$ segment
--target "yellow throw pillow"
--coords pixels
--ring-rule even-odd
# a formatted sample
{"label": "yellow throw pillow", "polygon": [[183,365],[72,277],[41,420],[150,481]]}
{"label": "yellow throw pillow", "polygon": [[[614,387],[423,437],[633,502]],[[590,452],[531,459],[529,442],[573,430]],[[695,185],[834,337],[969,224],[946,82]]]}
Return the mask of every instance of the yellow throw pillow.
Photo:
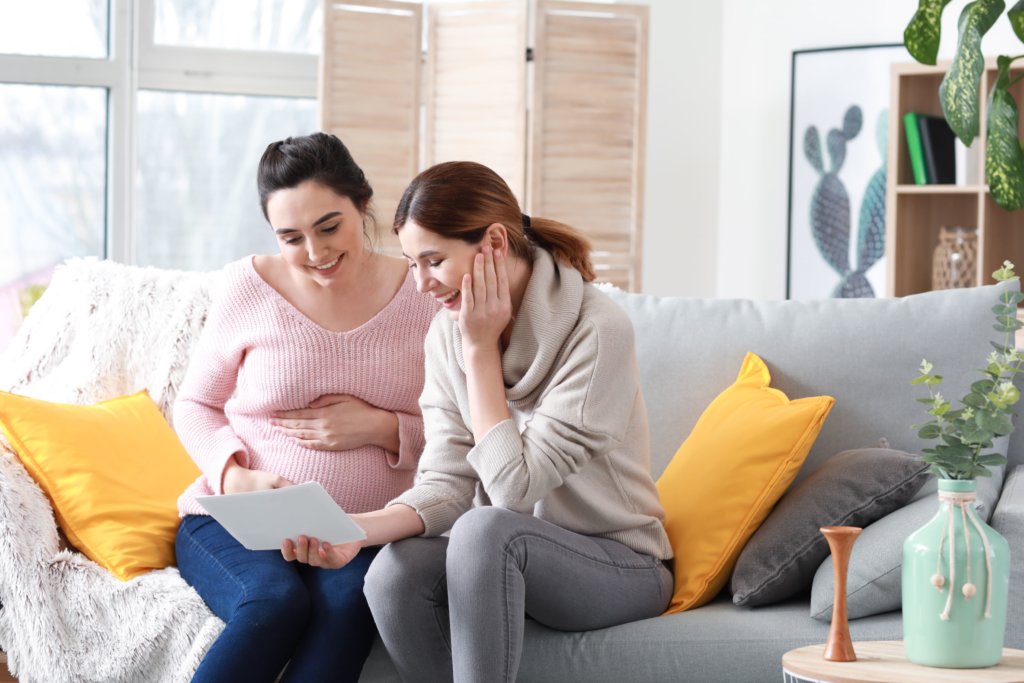
{"label": "yellow throw pillow", "polygon": [[122,580],[174,564],[174,540],[179,521],[176,503],[178,496],[199,475],[199,471],[149,395],[145,391],[91,405],[61,404],[0,392],[0,425],[24,466],[50,498],[59,523],[73,545]]}
{"label": "yellow throw pillow", "polygon": [[709,404],[656,484],[666,514],[665,525],[674,553],[674,594],[666,615],[701,606],[716,596],[728,580],[740,552],[796,476],[835,401],[833,397],[823,396],[791,400],[782,392],[770,387],[770,374],[762,359],[748,352],[735,382]]}

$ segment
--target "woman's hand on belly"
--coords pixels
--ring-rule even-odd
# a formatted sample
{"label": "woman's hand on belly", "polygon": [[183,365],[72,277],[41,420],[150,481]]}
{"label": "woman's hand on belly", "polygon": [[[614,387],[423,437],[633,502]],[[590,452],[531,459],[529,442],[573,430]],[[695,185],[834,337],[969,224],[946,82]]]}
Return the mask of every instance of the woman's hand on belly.
{"label": "woman's hand on belly", "polygon": [[246,468],[242,466],[232,457],[229,461],[223,477],[223,490],[224,494],[283,488],[294,483],[281,476],[271,472]]}
{"label": "woman's hand on belly", "polygon": [[287,562],[296,561],[318,567],[336,569],[344,567],[358,554],[364,542],[356,541],[344,544],[332,545],[326,542],[321,542],[317,539],[299,535],[298,539],[285,539],[282,543],[281,549],[282,555]]}
{"label": "woman's hand on belly", "polygon": [[376,407],[352,395],[331,394],[319,397],[312,402],[309,408],[276,412],[271,422],[288,436],[298,441],[305,447],[316,450],[337,451],[349,450],[369,445],[379,446],[393,452],[398,452],[398,420],[394,413]]}

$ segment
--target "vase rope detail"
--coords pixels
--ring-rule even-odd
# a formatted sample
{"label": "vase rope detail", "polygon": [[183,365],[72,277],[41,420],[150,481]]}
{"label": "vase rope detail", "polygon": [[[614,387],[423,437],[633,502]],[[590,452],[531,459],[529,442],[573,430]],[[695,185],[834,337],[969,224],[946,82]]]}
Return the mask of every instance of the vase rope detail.
{"label": "vase rope detail", "polygon": [[[966,556],[966,580],[962,588],[964,598],[969,599],[976,594],[976,587],[971,581],[971,550],[968,520],[980,535],[983,543],[987,578],[986,583],[986,604],[984,618],[991,618],[992,581],[991,550],[988,538],[975,516],[967,511],[968,506],[976,500],[975,492],[938,491],[939,502],[948,503],[949,569],[949,583],[946,604],[939,618],[945,621],[949,621],[956,579],[955,572],[955,509],[959,508],[964,529]],[[938,554],[936,560],[936,570],[931,579],[931,584],[941,591],[946,582],[941,573],[942,548],[946,539],[946,529],[940,538]]]}

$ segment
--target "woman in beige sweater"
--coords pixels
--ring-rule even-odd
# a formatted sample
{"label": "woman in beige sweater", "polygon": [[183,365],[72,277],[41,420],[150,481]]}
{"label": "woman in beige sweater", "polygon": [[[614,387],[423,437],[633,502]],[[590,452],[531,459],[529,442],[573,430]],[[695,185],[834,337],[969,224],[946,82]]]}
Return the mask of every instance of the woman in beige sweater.
{"label": "woman in beige sweater", "polygon": [[[425,342],[426,378],[421,403],[426,441],[415,486],[378,511],[355,516],[367,531],[369,544],[392,543],[373,561],[364,590],[383,639],[404,680],[514,682],[520,661],[525,615],[559,630],[590,630],[659,615],[671,599],[672,577],[664,562],[672,555],[662,523],[663,512],[649,470],[648,425],[639,383],[631,322],[618,306],[588,283],[594,276],[586,240],[570,227],[555,221],[524,216],[507,185],[490,169],[468,161],[436,165],[415,178],[400,202],[394,225],[420,291],[434,297],[445,309],[434,320]],[[352,548],[321,546],[295,549],[303,559],[328,564],[345,561]]]}

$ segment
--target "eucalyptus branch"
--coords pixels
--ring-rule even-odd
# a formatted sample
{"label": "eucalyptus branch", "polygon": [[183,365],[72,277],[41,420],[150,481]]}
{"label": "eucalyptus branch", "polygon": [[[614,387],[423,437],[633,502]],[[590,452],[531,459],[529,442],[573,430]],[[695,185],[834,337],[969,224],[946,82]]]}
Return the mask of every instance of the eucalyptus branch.
{"label": "eucalyptus branch", "polygon": [[[968,479],[991,475],[990,468],[1007,462],[1003,455],[982,450],[993,448],[994,440],[1013,432],[1013,408],[1021,398],[1013,380],[1024,370],[1024,355],[1015,348],[1014,335],[1023,325],[1017,318],[1017,306],[1024,298],[1024,293],[1011,291],[1005,286],[998,302],[992,310],[996,317],[994,328],[1004,334],[1003,344],[992,343],[995,349],[988,356],[983,379],[973,383],[969,392],[956,408],[937,390],[944,377],[933,373],[933,365],[926,359],[922,361],[918,376],[911,383],[928,386],[929,397],[916,400],[928,406],[927,412],[933,419],[916,426],[919,438],[940,440],[936,447],[924,449],[924,459],[938,476],[950,479]],[[995,280],[1004,283],[1017,280],[1012,263],[1005,261],[1003,267],[993,273]]]}

